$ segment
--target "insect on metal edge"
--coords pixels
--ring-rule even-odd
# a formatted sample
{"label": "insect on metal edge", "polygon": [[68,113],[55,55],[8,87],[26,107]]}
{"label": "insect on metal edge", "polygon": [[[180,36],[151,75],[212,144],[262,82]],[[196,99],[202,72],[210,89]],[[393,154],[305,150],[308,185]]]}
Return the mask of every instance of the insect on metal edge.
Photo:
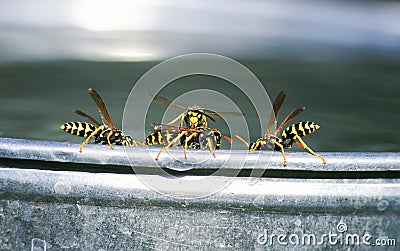
{"label": "insect on metal edge", "polygon": [[76,136],[84,137],[87,139],[81,144],[79,152],[82,152],[84,146],[88,143],[91,138],[95,139],[94,144],[103,142],[103,144],[108,144],[113,151],[114,148],[112,144],[128,146],[137,146],[137,144],[144,146],[143,143],[134,139],[130,136],[125,134],[120,130],[115,127],[108,112],[105,104],[103,100],[99,94],[93,89],[89,87],[88,91],[90,95],[96,104],[100,112],[103,123],[102,124],[87,114],[74,108],[73,112],[85,118],[94,124],[83,122],[73,122],[65,123],[59,127],[66,132]]}
{"label": "insect on metal edge", "polygon": [[[287,116],[273,134],[272,129],[276,122],[275,118],[276,118],[283,103],[286,97],[285,91],[281,91],[276,98],[273,105],[273,113],[271,113],[268,123],[266,132],[263,137],[259,138],[254,142],[250,144],[237,134],[235,137],[245,144],[249,149],[249,153],[258,150],[267,150],[280,151],[284,160],[284,166],[287,166],[286,156],[284,152],[284,148],[291,148],[293,143],[305,149],[313,155],[319,158],[326,164],[326,160],[321,155],[317,154],[310,148],[307,145],[301,137],[308,135],[320,128],[320,126],[313,122],[307,121],[294,124],[286,128],[282,133],[280,138],[277,136],[282,129],[296,116],[305,110],[305,107],[301,107],[294,110]],[[288,139],[290,142],[285,143]]]}
{"label": "insect on metal edge", "polygon": [[[178,130],[178,134],[166,145],[163,148],[159,153],[156,158],[157,161],[161,153],[165,151],[179,140],[184,147],[184,156],[186,159],[186,151],[189,147],[197,144],[197,147],[190,147],[196,149],[209,149],[214,157],[215,159],[214,149],[219,149],[221,142],[217,139],[222,137],[231,142],[230,138],[224,135],[216,128],[212,129],[208,127],[207,117],[213,121],[215,120],[212,116],[221,117],[221,114],[232,115],[240,115],[243,113],[231,112],[217,112],[207,111],[197,106],[184,107],[168,99],[158,95],[149,94],[153,99],[167,106],[171,106],[184,111],[174,119],[166,124],[161,125],[167,129],[173,127]],[[180,123],[178,127],[172,125],[180,120]],[[158,137],[163,135],[156,132]]]}
{"label": "insect on metal edge", "polygon": [[[222,138],[223,138],[232,143],[230,137],[223,135],[218,129],[214,128],[204,128],[190,129],[178,126],[171,125],[165,124],[155,124],[155,131],[152,132],[157,134],[158,138],[154,137],[156,136],[151,134],[147,137],[147,140],[150,136],[158,144],[166,143],[163,148],[157,155],[156,160],[158,160],[161,153],[165,151],[179,141],[180,141],[180,146],[183,146],[184,150],[184,157],[186,160],[187,149],[208,149],[214,158],[216,157],[214,152],[216,149],[220,149]],[[163,140],[163,135],[168,135],[169,132],[169,138]],[[146,140],[147,145],[152,145],[147,143],[149,141]],[[171,134],[170,130],[174,131]],[[170,136],[174,135],[175,137]]]}

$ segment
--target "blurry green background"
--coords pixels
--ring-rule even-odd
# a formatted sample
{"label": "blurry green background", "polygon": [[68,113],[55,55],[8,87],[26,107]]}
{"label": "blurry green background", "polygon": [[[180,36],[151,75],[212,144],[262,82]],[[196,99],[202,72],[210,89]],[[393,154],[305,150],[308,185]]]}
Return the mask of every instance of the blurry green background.
{"label": "blurry green background", "polygon": [[[150,3],[118,0],[114,3],[99,1],[27,1],[2,2],[0,7],[0,137],[6,137],[81,142],[82,139],[65,133],[59,129],[60,124],[81,119],[72,113],[72,108],[79,108],[98,118],[96,106],[87,93],[88,86],[96,89],[104,98],[115,124],[120,128],[124,105],[130,91],[134,84],[143,74],[162,60],[185,53],[204,52],[216,53],[233,58],[249,68],[260,80],[273,99],[280,90],[285,90],[288,96],[282,108],[278,121],[295,108],[306,105],[306,110],[292,122],[311,120],[321,125],[321,129],[304,139],[316,151],[400,151],[399,115],[400,101],[398,96],[400,92],[400,3],[380,1],[357,2],[313,1],[217,1],[194,1],[189,5],[183,1],[160,2],[156,1]],[[176,93],[199,86],[208,87],[200,78],[188,79],[184,83],[175,85]],[[253,140],[260,136],[255,122],[251,136]],[[233,100],[237,96],[234,89],[228,92]],[[163,95],[173,96],[173,88]],[[221,127],[218,121],[211,127]],[[252,108],[244,105],[243,112]],[[258,118],[247,118],[254,122]]]}

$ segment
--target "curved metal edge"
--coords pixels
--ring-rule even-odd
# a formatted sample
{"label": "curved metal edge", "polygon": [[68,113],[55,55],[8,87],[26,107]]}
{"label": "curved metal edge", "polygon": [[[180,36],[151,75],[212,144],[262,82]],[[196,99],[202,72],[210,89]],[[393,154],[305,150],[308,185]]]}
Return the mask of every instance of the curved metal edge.
{"label": "curved metal edge", "polygon": [[[76,172],[58,172],[37,170],[6,168],[0,168],[0,199],[12,199],[32,201],[47,201],[83,205],[92,205],[126,207],[131,208],[139,205],[154,206],[166,206],[180,208],[186,207],[221,208],[228,210],[264,210],[280,212],[347,212],[400,213],[400,184],[397,179],[335,180],[276,179],[264,178],[256,180],[252,178],[237,177],[227,187],[215,194],[204,198],[187,200],[170,198],[152,190],[141,181],[143,177],[139,175],[107,174],[96,174]],[[191,192],[179,191],[180,195]]]}
{"label": "curved metal edge", "polygon": [[[115,147],[115,150],[111,150],[108,146],[98,145],[86,145],[82,154],[79,151],[79,144],[33,140],[5,138],[0,138],[0,158],[29,160],[50,161],[64,163],[78,163],[102,165],[130,166],[135,167],[155,167],[172,168],[176,170],[225,168],[234,169],[271,169],[292,170],[325,171],[400,171],[400,153],[356,152],[329,152],[321,153],[326,159],[329,164],[323,165],[319,159],[305,152],[291,152],[287,153],[288,166],[284,168],[281,154],[276,152],[270,160],[269,155],[262,152],[249,153],[244,150],[220,150],[216,152],[216,158],[210,158],[210,152],[203,150],[196,150],[188,151],[188,156],[189,160],[204,159],[208,160],[193,164],[188,164],[183,157],[183,153],[182,149],[172,149],[171,152],[176,156],[182,156],[182,159],[177,159],[171,158],[169,154],[163,154],[159,161],[153,160],[161,148],[140,148],[130,149],[128,152],[131,161],[128,160],[123,147]],[[228,159],[233,163],[239,163],[245,160],[244,166],[239,166],[231,165],[227,167],[225,164]]]}

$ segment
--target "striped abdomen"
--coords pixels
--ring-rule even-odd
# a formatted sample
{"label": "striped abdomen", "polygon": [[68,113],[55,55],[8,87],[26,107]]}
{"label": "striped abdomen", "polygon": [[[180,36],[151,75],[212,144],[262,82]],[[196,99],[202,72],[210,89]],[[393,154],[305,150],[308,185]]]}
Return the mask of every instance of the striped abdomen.
{"label": "striped abdomen", "polygon": [[[96,126],[95,126],[92,124],[85,122],[70,122],[69,123],[65,123],[65,124],[60,126],[60,129],[64,130],[66,132],[76,136],[84,137],[88,137],[96,130]],[[96,139],[98,135],[94,135],[95,137]],[[97,133],[99,134],[102,132],[100,131]]]}
{"label": "striped abdomen", "polygon": [[282,140],[284,141],[288,139],[295,139],[298,135],[298,137],[302,137],[312,133],[316,130],[320,128],[321,127],[313,122],[307,121],[306,122],[302,122],[295,124],[292,125],[286,128],[282,133]]}
{"label": "striped abdomen", "polygon": [[178,136],[178,134],[174,132],[170,132],[167,130],[156,130],[152,132],[151,132],[149,136],[146,137],[146,145],[150,145],[167,144],[171,142],[174,138]]}

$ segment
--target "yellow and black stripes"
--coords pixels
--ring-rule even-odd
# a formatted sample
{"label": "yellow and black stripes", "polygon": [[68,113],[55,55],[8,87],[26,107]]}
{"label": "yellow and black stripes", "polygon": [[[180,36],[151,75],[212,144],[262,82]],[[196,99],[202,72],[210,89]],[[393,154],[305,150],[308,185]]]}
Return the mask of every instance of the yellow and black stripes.
{"label": "yellow and black stripes", "polygon": [[315,131],[320,128],[320,126],[313,122],[308,121],[304,122],[300,122],[292,125],[288,127],[283,131],[281,135],[282,137],[282,141],[284,141],[287,139],[291,139],[296,140],[298,136],[299,137],[303,137],[314,132]]}
{"label": "yellow and black stripes", "polygon": [[107,128],[104,124],[97,127],[92,124],[85,122],[70,122],[64,124],[60,126],[60,129],[64,130],[64,131],[73,135],[86,138],[86,140],[82,143],[80,149],[81,153],[83,148],[93,137],[95,145],[100,143],[109,145],[112,150],[113,148],[112,144],[128,146],[137,145],[136,143],[143,144],[133,139],[130,136],[126,135],[120,130],[116,129],[112,130],[113,129]]}
{"label": "yellow and black stripes", "polygon": [[152,132],[146,138],[145,144],[147,145],[151,145],[164,144],[164,141],[162,135],[161,130],[157,130]]}
{"label": "yellow and black stripes", "polygon": [[[85,122],[68,122],[70,123],[66,123],[60,126],[60,129],[64,130],[66,132],[76,136],[83,137],[88,137],[98,128],[92,124]],[[101,134],[100,133],[99,131],[98,135],[95,135],[95,137]]]}
{"label": "yellow and black stripes", "polygon": [[223,136],[219,130],[215,128],[213,129],[201,127],[194,129],[190,129],[182,127],[176,127],[173,129],[171,128],[175,126],[166,125],[171,129],[157,129],[152,132],[146,137],[145,144],[148,145],[153,145],[164,144],[163,149],[157,154],[156,161],[162,152],[166,151],[169,147],[176,146],[183,146],[184,150],[184,156],[186,159],[186,153],[187,149],[209,149],[211,153],[215,158],[214,149],[220,149],[221,145],[222,137],[226,139],[231,142],[231,140],[229,137]]}
{"label": "yellow and black stripes", "polygon": [[283,141],[277,137],[270,135],[270,136],[266,138],[262,137],[258,139],[254,142],[250,144],[249,145],[249,151],[252,152],[257,150],[268,151],[279,151],[282,149],[276,143],[276,142],[281,143],[283,143]]}
{"label": "yellow and black stripes", "polygon": [[288,165],[287,164],[284,148],[292,148],[293,143],[295,143],[323,161],[323,164],[327,164],[325,160],[321,155],[317,154],[310,148],[306,144],[303,140],[302,137],[312,133],[320,128],[320,126],[313,122],[307,121],[294,124],[283,130],[280,137],[278,135],[281,131],[292,119],[304,111],[306,107],[300,107],[290,112],[277,128],[275,131],[273,127],[276,122],[276,118],[281,107],[285,99],[286,95],[284,91],[281,91],[276,98],[273,104],[273,108],[265,134],[252,143],[248,143],[238,135],[234,135],[249,148],[249,152],[258,151],[280,151],[284,160],[284,166]]}
{"label": "yellow and black stripes", "polygon": [[194,138],[193,141],[194,141],[196,146],[198,146],[194,149],[220,149],[222,142],[222,134],[218,129],[214,128],[215,129],[206,129],[199,133],[198,137]]}
{"label": "yellow and black stripes", "polygon": [[146,141],[145,144],[148,145],[155,145],[169,143],[179,134],[175,132],[171,132],[168,130],[156,130],[152,132],[146,137]]}
{"label": "yellow and black stripes", "polygon": [[[308,147],[302,139],[302,137],[312,133],[320,128],[320,126],[313,122],[309,121],[305,121],[294,124],[286,128],[282,133],[280,138],[271,134],[267,137],[262,137],[258,139],[254,142],[250,144],[248,144],[250,153],[251,152],[259,150],[264,151],[280,151],[283,157],[285,166],[287,165],[286,158],[284,151],[284,148],[291,148],[293,143],[296,141],[299,141],[295,143],[298,144],[313,155],[319,158],[323,161],[323,164],[326,164],[326,160],[320,155],[315,153],[312,149]],[[289,140],[289,142],[286,141]]]}
{"label": "yellow and black stripes", "polygon": [[146,137],[145,143],[148,145],[164,144],[165,145],[156,157],[156,161],[159,158],[160,154],[170,147],[179,145],[183,146],[185,159],[187,149],[209,149],[215,158],[214,149],[220,149],[222,136],[221,132],[216,129],[212,129],[208,128],[207,117],[214,121],[216,121],[202,109],[196,106],[191,107],[187,108],[187,111],[181,114],[177,118],[166,124],[170,127],[176,122],[180,121],[180,125],[176,127],[177,129],[172,131],[168,129],[164,130],[155,130]]}
{"label": "yellow and black stripes", "polygon": [[184,116],[184,120],[185,122],[187,127],[192,129],[196,129],[200,127],[207,128],[208,126],[207,119],[205,114],[203,110],[195,108],[196,107],[189,107],[188,110],[187,114]]}
{"label": "yellow and black stripes", "polygon": [[111,149],[114,149],[113,144],[118,145],[130,146],[139,144],[144,146],[144,144],[138,141],[133,139],[129,135],[125,135],[122,131],[116,128],[115,127],[108,112],[104,102],[100,95],[96,91],[91,88],[88,89],[89,94],[95,103],[100,112],[102,118],[103,124],[99,123],[98,121],[87,114],[86,113],[76,109],[73,110],[73,112],[83,117],[94,124],[92,124],[85,122],[72,122],[66,123],[60,126],[60,130],[61,129],[66,132],[76,136],[84,137],[87,139],[80,145],[80,151],[81,153],[83,148],[93,137],[95,145],[100,143],[109,145]]}

